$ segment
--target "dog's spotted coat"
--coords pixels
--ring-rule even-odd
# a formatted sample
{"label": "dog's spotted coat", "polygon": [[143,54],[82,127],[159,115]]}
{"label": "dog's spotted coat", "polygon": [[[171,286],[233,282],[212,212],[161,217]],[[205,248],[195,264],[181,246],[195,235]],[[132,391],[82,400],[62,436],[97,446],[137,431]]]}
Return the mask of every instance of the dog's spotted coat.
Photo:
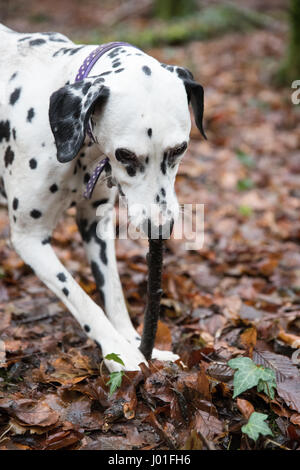
{"label": "dog's spotted coat", "polygon": [[[95,64],[87,78],[75,83],[75,77],[81,63],[97,46],[77,46],[60,33],[20,34],[0,25],[0,189],[1,197],[6,198],[10,218],[12,243],[19,254],[49,288],[62,300],[84,329],[87,335],[101,345],[103,356],[113,352],[121,355],[127,369],[135,370],[145,360],[138,348],[140,339],[130,321],[119,280],[113,240],[99,238],[96,233],[97,222],[96,209],[101,207],[106,224],[112,224],[112,209],[117,191],[126,198],[132,223],[138,225],[146,222],[156,224],[155,214],[150,221],[150,206],[155,204],[157,216],[163,214],[167,220],[175,219],[179,211],[174,188],[174,182],[179,162],[186,150],[191,125],[187,101],[192,103],[197,126],[202,133],[203,89],[186,69],[164,64],[130,46],[120,46],[109,51]],[[56,256],[51,246],[51,234],[64,210],[77,204],[77,222],[97,286],[101,294],[107,316],[80,287]],[[108,156],[109,161],[94,190],[91,201],[84,200],[82,194],[94,168],[103,156]],[[153,356],[163,360],[173,360],[177,357],[169,352],[154,350]],[[87,125],[90,120],[96,144],[86,137]],[[106,361],[110,370],[119,370],[120,365],[112,361]],[[137,209],[136,202],[143,202]]]}

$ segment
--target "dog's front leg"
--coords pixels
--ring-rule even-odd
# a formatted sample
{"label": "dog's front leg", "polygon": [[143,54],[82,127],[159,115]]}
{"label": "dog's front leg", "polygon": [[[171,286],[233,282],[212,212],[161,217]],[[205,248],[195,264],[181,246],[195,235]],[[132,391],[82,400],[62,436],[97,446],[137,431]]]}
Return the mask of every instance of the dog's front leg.
{"label": "dog's front leg", "polygon": [[[77,221],[84,243],[88,259],[91,265],[92,271],[105,308],[106,313],[109,319],[118,332],[135,348],[139,348],[142,339],[133,326],[127,308],[119,276],[115,252],[114,227],[113,207],[114,197],[104,189],[100,192],[95,193],[92,201],[83,201],[77,208]],[[169,351],[164,351],[153,348],[152,357],[161,360],[177,360],[178,356]]]}
{"label": "dog's front leg", "polygon": [[[12,242],[16,250],[26,264],[30,265],[37,275],[63,302],[72,313],[90,338],[96,341],[102,348],[103,357],[110,353],[114,353],[119,354],[125,365],[125,370],[139,370],[138,365],[142,362],[146,362],[143,356],[138,349],[127,342],[116,330],[106,317],[102,309],[94,303],[92,299],[84,292],[57,258],[45,233],[40,231],[28,233],[14,229],[12,232]],[[106,364],[111,371],[120,370],[121,366],[115,362],[106,360]]]}

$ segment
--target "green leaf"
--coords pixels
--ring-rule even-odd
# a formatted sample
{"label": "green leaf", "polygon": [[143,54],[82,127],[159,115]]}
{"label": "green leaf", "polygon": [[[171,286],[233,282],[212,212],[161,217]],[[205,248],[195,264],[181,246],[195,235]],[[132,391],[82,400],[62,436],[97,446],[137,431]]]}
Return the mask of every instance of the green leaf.
{"label": "green leaf", "polygon": [[255,162],[253,158],[241,150],[237,150],[236,153],[237,158],[241,161],[240,162],[249,168],[253,168],[255,166]]}
{"label": "green leaf", "polygon": [[259,434],[264,435],[273,435],[268,425],[265,421],[266,420],[268,416],[266,414],[255,412],[253,412],[250,417],[247,424],[243,426],[242,427],[242,432],[246,434],[252,439],[255,441],[259,438]]}
{"label": "green leaf", "polygon": [[257,387],[257,391],[260,392],[262,391],[272,399],[274,399],[276,386],[276,381],[274,380],[267,381],[259,380]]}
{"label": "green leaf", "polygon": [[233,398],[239,395],[245,391],[257,385],[258,392],[262,391],[268,395],[272,400],[275,394],[274,390],[276,387],[276,379],[275,372],[269,368],[265,368],[261,366],[257,366],[250,358],[246,357],[240,357],[231,360],[227,363],[230,367],[237,370],[234,375],[234,379],[233,383],[234,387],[234,393]]}
{"label": "green leaf", "polygon": [[245,217],[250,217],[252,215],[253,211],[251,207],[246,205],[240,205],[238,209],[240,214],[244,216]]}
{"label": "green leaf", "polygon": [[249,178],[246,178],[238,180],[237,185],[237,189],[240,191],[245,191],[253,188],[254,186],[254,182]]}
{"label": "green leaf", "polygon": [[260,377],[257,372],[257,367],[250,358],[246,357],[238,357],[240,358],[233,359],[228,362],[228,365],[233,369],[239,369],[234,375],[234,379],[233,383],[234,387],[234,393],[233,398],[239,395],[245,391],[257,385]]}
{"label": "green leaf", "polygon": [[106,385],[110,385],[110,389],[109,394],[110,396],[120,387],[122,382],[122,378],[124,374],[124,371],[116,371],[118,372],[113,372],[110,374],[110,378]]}
{"label": "green leaf", "polygon": [[111,360],[124,366],[125,366],[124,362],[122,360],[119,356],[119,354],[113,353],[109,353],[111,354],[107,354],[104,358],[104,359]]}

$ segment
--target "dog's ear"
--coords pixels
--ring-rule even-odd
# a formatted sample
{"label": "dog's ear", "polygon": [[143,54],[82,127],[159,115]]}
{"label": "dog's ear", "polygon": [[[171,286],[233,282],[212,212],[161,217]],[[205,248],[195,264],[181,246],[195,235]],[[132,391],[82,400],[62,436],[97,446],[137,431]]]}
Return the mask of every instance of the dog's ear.
{"label": "dog's ear", "polygon": [[181,67],[176,67],[176,72],[179,78],[183,80],[186,91],[187,92],[188,102],[191,103],[193,110],[196,124],[199,130],[205,139],[207,139],[203,127],[204,102],[204,90],[202,86],[194,80],[192,73],[188,69]]}
{"label": "dog's ear", "polygon": [[49,115],[50,126],[54,136],[57,149],[57,160],[62,163],[71,161],[78,153],[84,141],[89,119],[96,106],[103,106],[106,102],[109,96],[109,88],[96,81],[92,81],[87,78],[77,83],[71,85],[67,85],[53,93],[50,98]]}
{"label": "dog's ear", "polygon": [[204,101],[204,91],[202,86],[194,80],[193,74],[187,69],[183,67],[174,66],[165,64],[160,64],[165,68],[171,72],[176,73],[183,82],[187,93],[188,103],[191,103],[193,110],[196,124],[199,130],[205,139],[207,139],[203,127]]}

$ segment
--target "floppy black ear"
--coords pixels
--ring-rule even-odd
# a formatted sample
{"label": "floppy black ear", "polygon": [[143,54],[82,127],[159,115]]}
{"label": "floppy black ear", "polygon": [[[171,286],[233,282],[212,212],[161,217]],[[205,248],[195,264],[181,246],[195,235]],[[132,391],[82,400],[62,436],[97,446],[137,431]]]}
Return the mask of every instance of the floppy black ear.
{"label": "floppy black ear", "polygon": [[71,161],[78,153],[84,141],[89,119],[96,105],[104,105],[108,98],[109,94],[109,88],[101,84],[100,79],[98,82],[85,79],[77,83],[71,85],[67,85],[53,93],[50,98],[49,115],[49,119],[52,132],[54,136],[57,149],[57,160],[62,163]]}
{"label": "floppy black ear", "polygon": [[186,91],[187,92],[188,102],[191,103],[193,110],[196,124],[199,130],[205,139],[207,139],[203,127],[204,102],[204,91],[202,86],[194,80],[192,73],[188,69],[181,67],[176,67],[176,72],[179,78],[183,80]]}

